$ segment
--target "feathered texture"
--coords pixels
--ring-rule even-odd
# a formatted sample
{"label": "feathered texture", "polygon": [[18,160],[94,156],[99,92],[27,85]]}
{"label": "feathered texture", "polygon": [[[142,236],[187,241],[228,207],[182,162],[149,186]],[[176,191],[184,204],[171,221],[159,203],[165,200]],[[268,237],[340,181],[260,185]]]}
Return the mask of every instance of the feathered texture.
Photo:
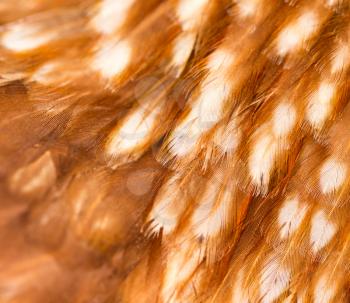
{"label": "feathered texture", "polygon": [[0,302],[135,303],[200,303],[350,302],[349,260],[350,256],[349,194],[350,188],[350,106],[350,2],[344,0],[57,0],[7,1],[0,2],[0,191],[1,245]]}

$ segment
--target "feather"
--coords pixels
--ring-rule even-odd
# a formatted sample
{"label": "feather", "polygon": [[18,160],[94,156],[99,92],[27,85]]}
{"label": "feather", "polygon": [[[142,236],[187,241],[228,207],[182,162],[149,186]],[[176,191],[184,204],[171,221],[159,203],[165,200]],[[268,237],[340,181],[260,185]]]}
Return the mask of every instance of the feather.
{"label": "feather", "polygon": [[347,0],[148,0],[54,0],[0,1],[0,248],[0,301],[5,303],[22,302],[82,303],[133,302],[152,303],[203,302],[208,303],[349,302],[349,239],[350,81],[350,6]]}

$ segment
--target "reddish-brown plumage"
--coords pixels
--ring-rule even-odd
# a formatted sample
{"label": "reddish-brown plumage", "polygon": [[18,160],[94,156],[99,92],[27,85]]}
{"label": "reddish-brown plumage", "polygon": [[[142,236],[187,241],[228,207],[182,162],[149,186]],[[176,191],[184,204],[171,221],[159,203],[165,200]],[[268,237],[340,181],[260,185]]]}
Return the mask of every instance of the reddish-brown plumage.
{"label": "reddish-brown plumage", "polygon": [[347,0],[88,0],[29,0],[0,2],[0,247],[0,302],[9,303],[21,302],[98,303],[121,302],[204,303],[349,302],[349,233],[350,147],[349,143],[350,5]]}

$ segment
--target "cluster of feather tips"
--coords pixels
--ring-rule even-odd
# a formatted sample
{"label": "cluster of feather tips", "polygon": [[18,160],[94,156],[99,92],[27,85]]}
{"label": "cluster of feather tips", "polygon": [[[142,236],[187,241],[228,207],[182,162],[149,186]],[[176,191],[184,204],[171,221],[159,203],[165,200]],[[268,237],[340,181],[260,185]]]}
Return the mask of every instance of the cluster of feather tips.
{"label": "cluster of feather tips", "polygon": [[20,0],[0,1],[0,193],[1,201],[0,302],[5,303],[63,302],[72,303],[150,303],[154,302],[169,303],[275,303],[350,302],[350,104],[350,4],[348,0]]}

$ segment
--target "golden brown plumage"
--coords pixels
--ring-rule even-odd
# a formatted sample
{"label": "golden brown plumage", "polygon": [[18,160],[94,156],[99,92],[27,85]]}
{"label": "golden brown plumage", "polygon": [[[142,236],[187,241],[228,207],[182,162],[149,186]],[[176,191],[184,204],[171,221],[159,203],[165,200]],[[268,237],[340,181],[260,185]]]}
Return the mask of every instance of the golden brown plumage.
{"label": "golden brown plumage", "polygon": [[9,303],[37,302],[98,303],[121,302],[204,303],[349,302],[349,267],[350,111],[349,105],[350,43],[350,2],[346,0],[72,0],[53,1],[43,0],[11,1],[0,2],[0,195],[1,201],[0,302]]}

